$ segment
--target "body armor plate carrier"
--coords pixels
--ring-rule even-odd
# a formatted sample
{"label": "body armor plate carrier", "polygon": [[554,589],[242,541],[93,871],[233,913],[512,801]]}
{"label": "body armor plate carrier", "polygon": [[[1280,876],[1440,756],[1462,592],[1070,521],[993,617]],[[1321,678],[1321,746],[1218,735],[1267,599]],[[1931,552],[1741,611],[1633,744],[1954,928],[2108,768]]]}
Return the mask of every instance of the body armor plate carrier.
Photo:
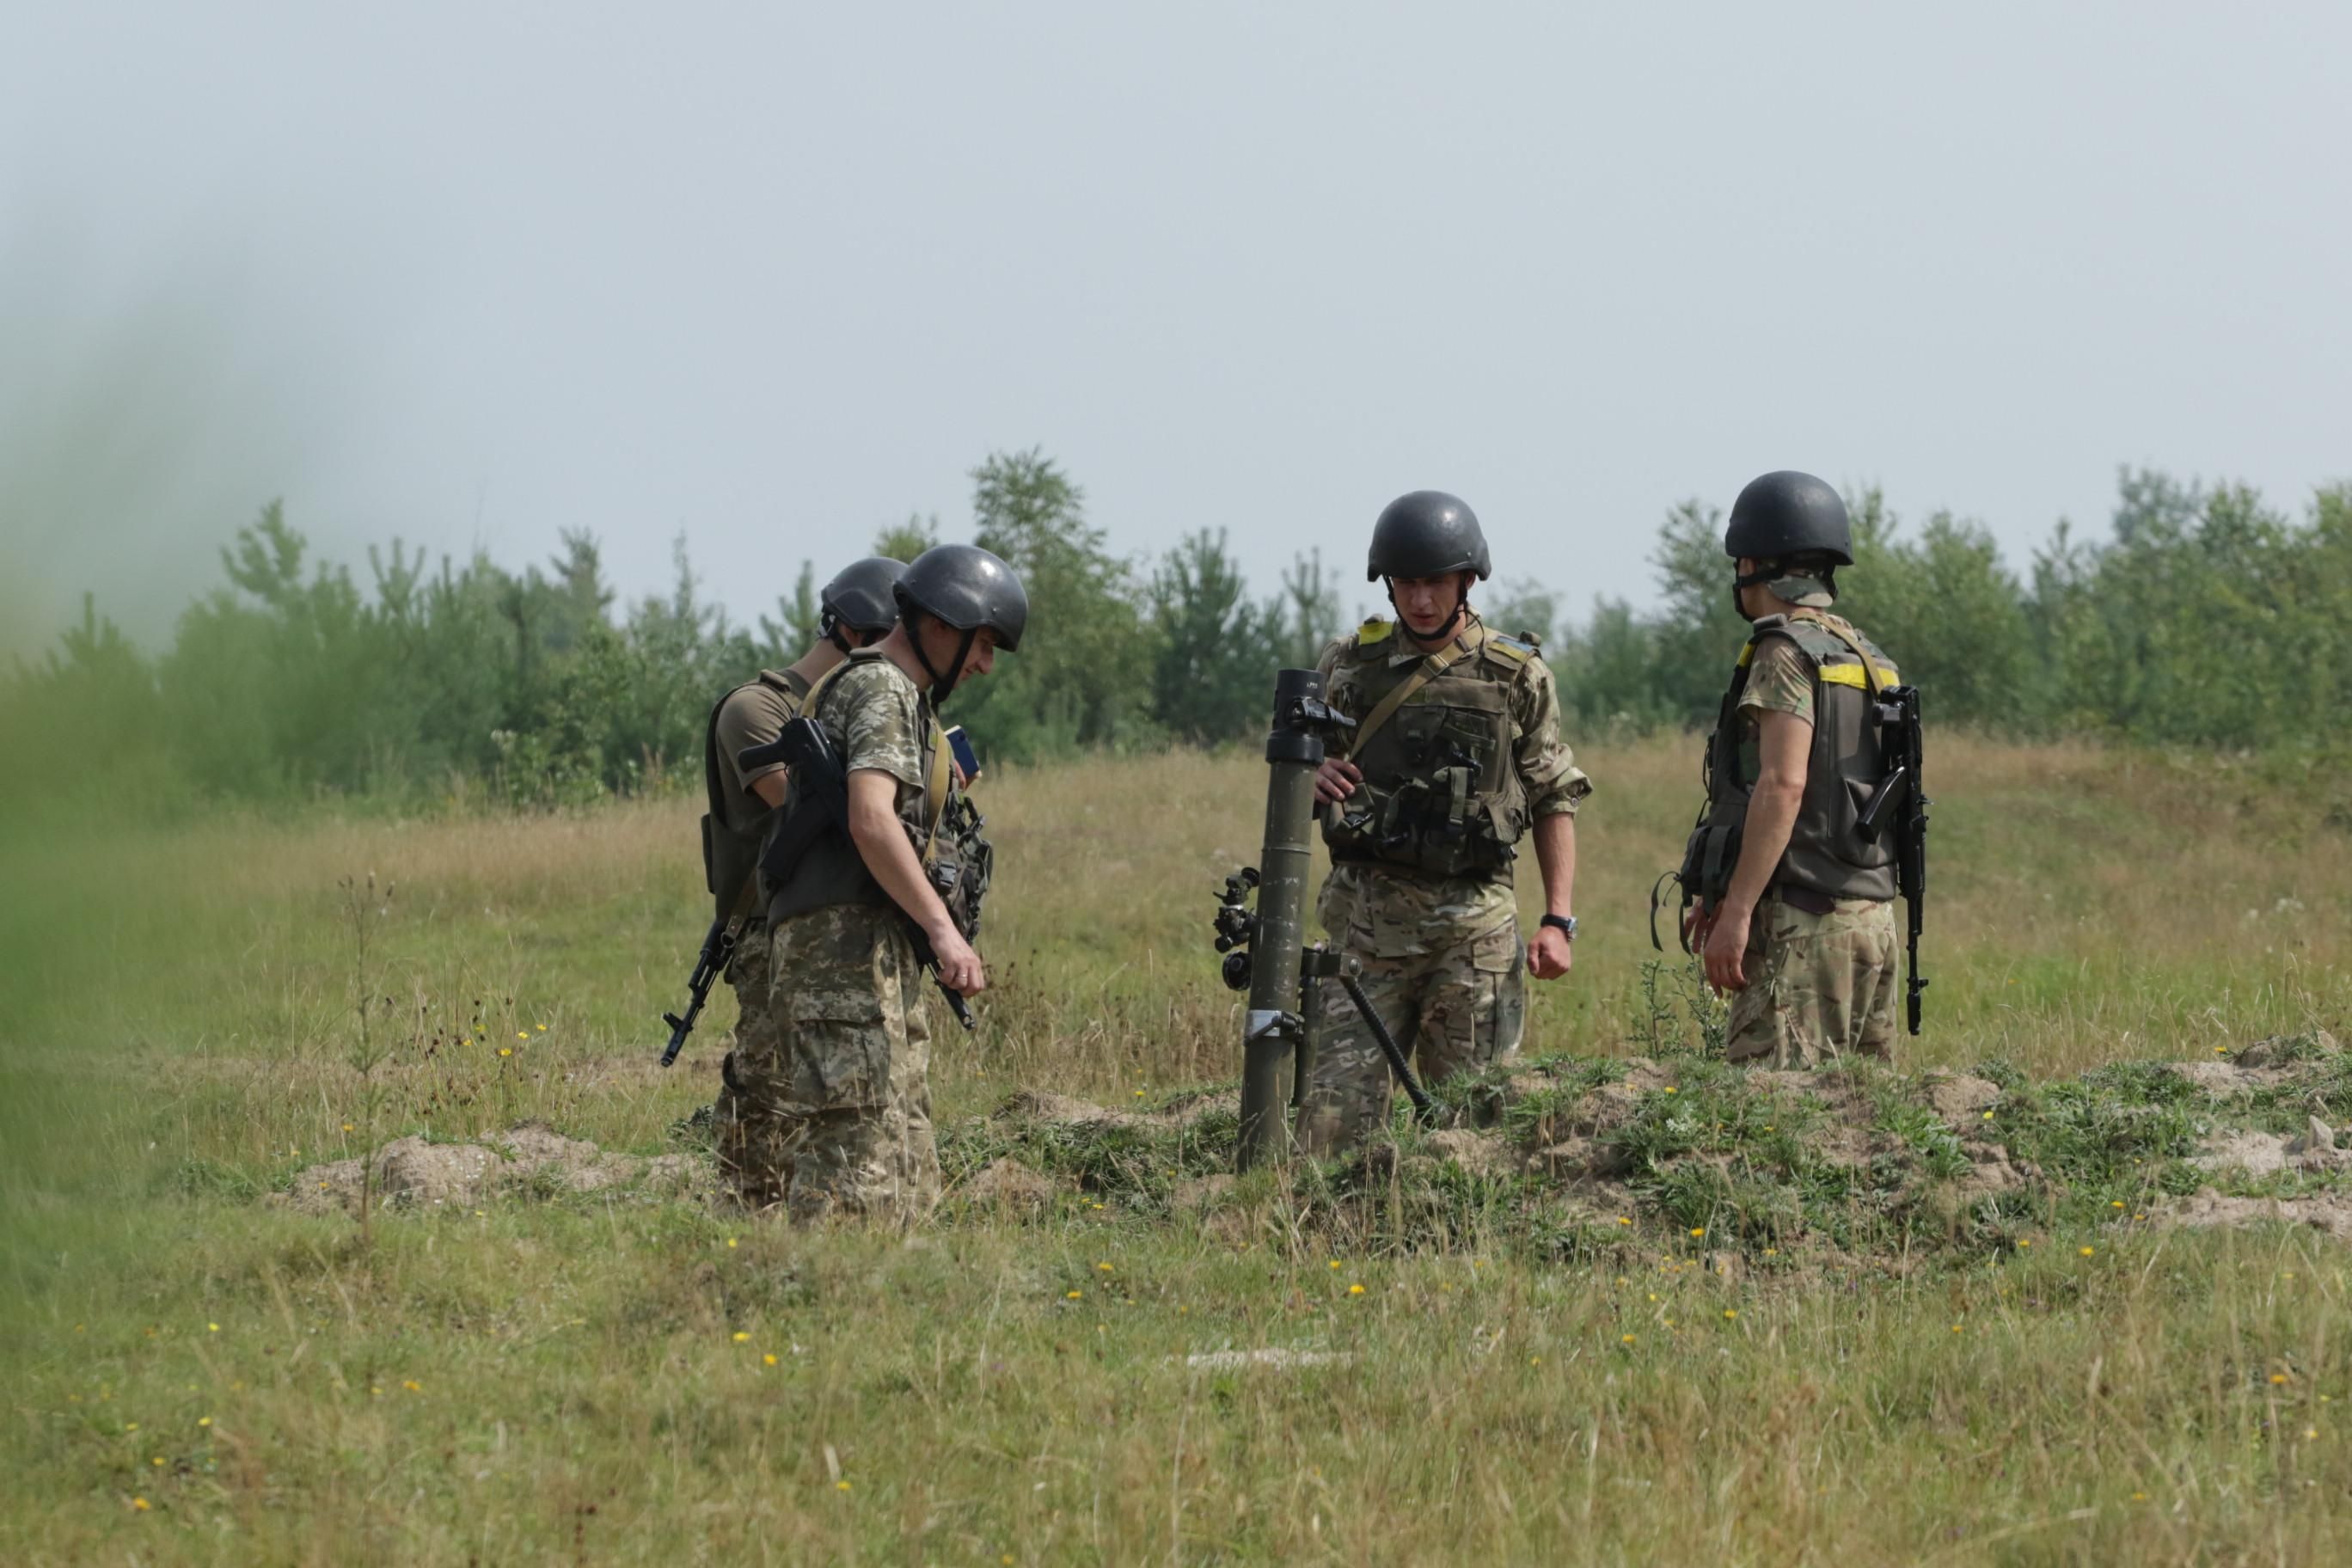
{"label": "body armor plate carrier", "polygon": [[1859,631],[1851,641],[1817,618],[1802,615],[1759,620],[1741,656],[1707,748],[1706,764],[1707,799],[1678,873],[1685,895],[1712,910],[1727,890],[1738,858],[1741,829],[1758,773],[1754,750],[1738,710],[1755,654],[1768,638],[1781,637],[1793,644],[1812,668],[1814,719],[1805,794],[1772,886],[1790,886],[1830,899],[1887,901],[1897,895],[1894,845],[1887,837],[1874,837],[1860,826],[1861,813],[1888,772],[1878,698],[1898,685],[1898,671]]}
{"label": "body armor plate carrier", "polygon": [[1370,621],[1340,655],[1332,674],[1331,701],[1360,721],[1349,757],[1364,776],[1353,795],[1325,811],[1323,835],[1335,861],[1371,861],[1453,877],[1484,875],[1507,867],[1528,824],[1527,795],[1514,761],[1517,731],[1510,710],[1511,688],[1536,647],[1475,624],[1453,643],[1417,662],[1391,662],[1393,625]]}

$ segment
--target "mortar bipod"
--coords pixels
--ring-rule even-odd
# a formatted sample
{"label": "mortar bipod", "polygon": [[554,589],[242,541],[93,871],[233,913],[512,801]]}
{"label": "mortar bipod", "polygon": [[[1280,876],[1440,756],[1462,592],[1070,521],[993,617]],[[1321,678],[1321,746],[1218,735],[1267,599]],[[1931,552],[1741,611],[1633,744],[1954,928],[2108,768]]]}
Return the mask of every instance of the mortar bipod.
{"label": "mortar bipod", "polygon": [[[1336,980],[1363,1019],[1423,1125],[1434,1124],[1438,1109],[1414,1073],[1408,1058],[1360,983],[1361,962],[1320,942],[1302,947],[1294,1008],[1250,1010],[1246,1022],[1244,1047],[1289,1044],[1291,1083],[1289,1108],[1294,1134],[1297,1119],[1303,1112],[1324,1027],[1324,980]],[[1248,902],[1261,878],[1255,868],[1245,867],[1225,881],[1214,920],[1215,947],[1223,955],[1221,976],[1228,989],[1251,991],[1255,975],[1251,943],[1257,931],[1257,918]]]}

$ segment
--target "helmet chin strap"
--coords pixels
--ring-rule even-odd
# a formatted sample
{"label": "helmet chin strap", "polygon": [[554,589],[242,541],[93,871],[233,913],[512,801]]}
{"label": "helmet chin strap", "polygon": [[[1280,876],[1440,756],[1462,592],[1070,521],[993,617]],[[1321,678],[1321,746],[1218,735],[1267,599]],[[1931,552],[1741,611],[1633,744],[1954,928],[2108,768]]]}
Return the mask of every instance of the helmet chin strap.
{"label": "helmet chin strap", "polygon": [[1456,603],[1444,624],[1435,631],[1425,636],[1413,629],[1397,602],[1393,577],[1385,579],[1389,602],[1410,637],[1422,643],[1440,643],[1451,639],[1466,613],[1468,590],[1456,574]]}
{"label": "helmet chin strap", "polygon": [[932,662],[927,652],[920,626],[910,626],[910,642],[918,660],[932,682],[929,696],[931,708],[935,713],[942,709],[958,684],[977,637],[978,626],[961,630],[958,649],[946,672],[942,673]]}
{"label": "helmet chin strap", "polygon": [[[1764,584],[1790,574],[1785,563],[1778,562],[1762,562],[1756,571],[1735,576],[1732,591],[1735,606],[1742,617],[1752,622],[1759,617],[1748,614],[1741,598],[1742,591],[1750,586]],[[1825,587],[1834,594],[1834,579],[1832,571],[1823,569],[1819,579]]]}

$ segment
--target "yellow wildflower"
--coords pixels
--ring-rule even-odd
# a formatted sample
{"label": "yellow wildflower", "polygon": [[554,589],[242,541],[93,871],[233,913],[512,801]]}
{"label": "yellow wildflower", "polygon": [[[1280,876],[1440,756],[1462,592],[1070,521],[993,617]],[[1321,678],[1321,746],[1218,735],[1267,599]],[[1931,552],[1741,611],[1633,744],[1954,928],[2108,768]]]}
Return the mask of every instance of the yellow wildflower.
{"label": "yellow wildflower", "polygon": [[131,1500],[131,1505],[134,1510],[140,1511],[149,1511],[152,1506],[147,1500],[142,1497],[134,1497]]}
{"label": "yellow wildflower", "polygon": [[1366,1288],[1360,1283],[1352,1283],[1349,1287],[1349,1296],[1360,1296],[1365,1293]]}
{"label": "yellow wildflower", "polygon": [[751,1337],[748,1331],[737,1331],[731,1336],[734,1342],[740,1343],[748,1342]]}

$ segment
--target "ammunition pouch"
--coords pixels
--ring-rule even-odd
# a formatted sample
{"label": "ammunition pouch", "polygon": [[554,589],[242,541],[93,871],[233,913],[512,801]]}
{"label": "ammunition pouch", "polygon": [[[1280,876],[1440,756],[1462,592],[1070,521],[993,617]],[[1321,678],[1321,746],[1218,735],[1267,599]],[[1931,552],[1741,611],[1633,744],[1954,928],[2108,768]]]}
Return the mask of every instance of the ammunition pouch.
{"label": "ammunition pouch", "polygon": [[960,934],[968,942],[978,941],[982,907],[992,876],[992,847],[982,835],[985,822],[968,796],[957,795],[942,817],[926,874]]}
{"label": "ammunition pouch", "polygon": [[1738,821],[1703,821],[1690,835],[1676,879],[1684,889],[1685,903],[1696,900],[1704,909],[1712,910],[1725,896],[1739,857],[1743,824]]}
{"label": "ammunition pouch", "polygon": [[1492,761],[1454,737],[1429,737],[1414,747],[1418,766],[1403,777],[1382,781],[1368,775],[1348,800],[1326,810],[1324,836],[1334,859],[1401,865],[1443,876],[1483,875],[1510,866],[1526,826],[1523,795],[1482,787]]}

